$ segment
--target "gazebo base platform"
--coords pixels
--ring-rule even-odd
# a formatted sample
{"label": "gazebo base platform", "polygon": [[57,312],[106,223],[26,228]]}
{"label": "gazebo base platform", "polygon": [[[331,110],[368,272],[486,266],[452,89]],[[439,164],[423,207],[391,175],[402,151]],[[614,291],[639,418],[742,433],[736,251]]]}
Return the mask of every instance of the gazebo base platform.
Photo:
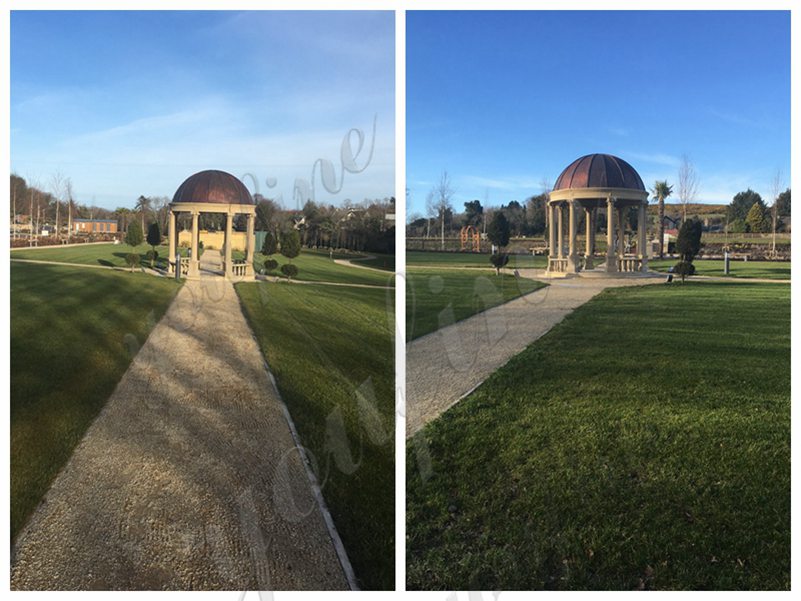
{"label": "gazebo base platform", "polygon": [[[256,276],[252,274],[245,276],[235,276],[227,277],[222,274],[215,274],[203,273],[202,275],[186,276],[183,278],[190,281],[197,281],[207,279],[210,277],[217,277],[225,279],[234,283],[243,282],[249,282],[256,281]],[[171,273],[168,277],[174,277]]]}
{"label": "gazebo base platform", "polygon": [[550,271],[544,270],[541,277],[553,279],[562,279],[577,276],[577,273]]}
{"label": "gazebo base platform", "polygon": [[602,264],[599,268],[581,271],[574,275],[584,278],[610,279],[631,278],[663,278],[664,274],[652,271],[648,271],[644,272],[640,271],[618,272],[608,272]]}
{"label": "gazebo base platform", "polygon": [[541,275],[536,276],[539,278],[548,279],[562,279],[578,277],[592,279],[624,279],[635,278],[637,279],[650,278],[656,279],[665,277],[665,274],[652,271],[640,272],[642,271],[618,272],[607,272],[604,266],[602,265],[597,268],[590,270],[581,270],[577,272],[563,272],[543,270]]}

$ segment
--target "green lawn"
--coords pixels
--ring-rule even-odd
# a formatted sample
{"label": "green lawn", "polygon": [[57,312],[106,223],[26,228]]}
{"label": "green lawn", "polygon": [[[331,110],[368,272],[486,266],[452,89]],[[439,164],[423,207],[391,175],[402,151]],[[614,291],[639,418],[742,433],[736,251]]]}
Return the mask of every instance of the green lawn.
{"label": "green lawn", "polygon": [[[790,287],[783,284],[697,282],[608,290],[584,306],[490,377],[482,386],[407,442],[407,572],[409,589],[788,589],[790,585]],[[416,461],[428,451],[430,463]]]}
{"label": "green lawn", "polygon": [[[787,261],[730,261],[730,277],[739,278],[753,278],[790,279],[791,273],[791,263]],[[696,259],[694,263],[697,275],[714,276],[724,277],[724,260],[704,260]],[[649,267],[654,270],[661,271],[666,271],[677,263],[677,260],[657,260],[649,260]]]}
{"label": "green lawn", "polygon": [[[90,244],[73,246],[23,250],[15,250],[10,253],[11,259],[27,259],[91,265],[126,266],[125,257],[135,250],[140,256],[142,265],[149,266],[149,261],[146,261],[146,252],[152,248],[147,243],[134,248],[125,244],[116,245],[110,244]],[[165,261],[169,250],[166,245],[156,246],[161,262]],[[185,256],[187,251],[183,250]]]}
{"label": "green lawn", "polygon": [[324,495],[362,588],[394,590],[394,363],[393,340],[394,318],[394,290],[315,286],[292,286],[260,282],[236,284],[246,316],[276,379],[304,444],[315,458]]}
{"label": "green lawn", "polygon": [[407,342],[482,311],[501,304],[542,287],[547,284],[525,278],[516,278],[508,272],[497,275],[492,271],[479,273],[469,270],[438,270],[410,267],[406,271],[407,297]]}
{"label": "green lawn", "polygon": [[91,422],[106,402],[136,352],[167,308],[181,286],[173,280],[145,275],[47,265],[11,263],[11,332],[11,530],[13,538],[42,498],[59,469],[64,465]]}
{"label": "green lawn", "polygon": [[[407,267],[421,266],[440,267],[477,267],[493,269],[489,259],[489,254],[441,252],[407,251],[406,256]],[[547,257],[527,254],[510,254],[507,268],[512,269],[535,268],[544,270],[547,266]]]}
{"label": "green lawn", "polygon": [[353,262],[366,266],[393,272],[395,271],[395,255],[382,254],[376,253],[372,253],[370,258],[359,259]]}
{"label": "green lawn", "polygon": [[[304,281],[321,281],[341,283],[364,284],[379,286],[394,286],[394,274],[390,272],[384,273],[334,263],[327,253],[303,250],[300,255],[291,261],[299,270],[298,276],[293,279]],[[279,253],[271,257],[278,262],[279,268],[270,274],[281,276],[280,265],[290,262]],[[262,270],[265,256],[258,252],[253,260],[257,273]],[[334,253],[333,259],[351,259],[360,255]],[[244,258],[244,253],[235,253],[237,258]]]}

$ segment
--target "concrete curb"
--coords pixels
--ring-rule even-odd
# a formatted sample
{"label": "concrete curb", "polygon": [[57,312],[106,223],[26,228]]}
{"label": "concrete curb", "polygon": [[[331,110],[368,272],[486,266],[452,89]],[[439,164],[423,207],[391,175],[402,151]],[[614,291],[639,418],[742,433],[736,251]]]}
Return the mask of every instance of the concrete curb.
{"label": "concrete curb", "polygon": [[344,575],[351,591],[360,591],[355,573],[345,548],[326,503],[316,476],[313,471],[305,447],[302,443],[288,408],[281,394],[275,378],[262,352],[258,341],[248,322],[242,303],[237,294],[239,304],[252,338],[261,355],[262,365],[270,380],[281,406],[282,411],[288,426],[296,448],[300,454],[311,489],[326,526]]}
{"label": "concrete curb", "polygon": [[[329,510],[316,477],[312,469],[306,450],[301,441],[293,420],[278,387],[277,382],[265,359],[262,356],[264,368],[273,386],[289,428],[296,447],[301,456],[313,495],[323,518],[348,585],[352,591],[360,591],[353,568]],[[258,347],[258,342],[251,331],[254,340]]]}

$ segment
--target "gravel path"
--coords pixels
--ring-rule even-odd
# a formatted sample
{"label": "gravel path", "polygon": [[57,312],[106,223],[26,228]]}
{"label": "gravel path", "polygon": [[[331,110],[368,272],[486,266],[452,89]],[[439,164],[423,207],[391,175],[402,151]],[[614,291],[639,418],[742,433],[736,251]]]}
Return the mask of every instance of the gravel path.
{"label": "gravel path", "polygon": [[[474,389],[510,359],[544,334],[576,308],[585,303],[605,288],[649,284],[662,280],[653,278],[609,279],[603,278],[570,278],[549,280],[550,285],[524,296],[440,329],[407,344],[406,369],[406,436],[412,436],[426,424],[440,415]],[[542,270],[520,270],[521,276],[536,279],[543,276]]]}
{"label": "gravel path", "polygon": [[243,316],[232,283],[206,273],[201,281],[188,281],[142,347],[106,405],[58,477],[12,549],[11,589],[181,589],[210,590],[347,589],[347,582],[280,401],[264,367],[262,355]]}

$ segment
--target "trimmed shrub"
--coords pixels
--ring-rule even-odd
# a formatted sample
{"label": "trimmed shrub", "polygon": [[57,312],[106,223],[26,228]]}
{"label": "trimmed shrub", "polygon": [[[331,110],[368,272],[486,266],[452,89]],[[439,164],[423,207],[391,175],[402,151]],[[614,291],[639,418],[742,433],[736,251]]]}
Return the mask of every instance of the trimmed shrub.
{"label": "trimmed shrub", "polygon": [[293,264],[285,264],[281,266],[281,271],[287,278],[291,280],[291,278],[297,276],[299,270],[297,266]]}
{"label": "trimmed shrub", "polygon": [[148,228],[146,240],[147,240],[147,243],[153,247],[158,246],[161,242],[161,234],[159,226],[157,222],[152,222]]}
{"label": "trimmed shrub", "polygon": [[278,263],[275,259],[269,259],[264,261],[264,267],[265,271],[275,271],[278,267]]}
{"label": "trimmed shrub", "polygon": [[151,266],[151,267],[155,267],[155,263],[158,258],[159,254],[157,253],[159,252],[154,249],[150,250],[148,250],[146,254],[146,259],[150,262]]}
{"label": "trimmed shrub", "polygon": [[509,258],[508,254],[504,253],[497,253],[490,256],[490,261],[496,269],[496,274],[500,275],[500,269],[504,267],[508,262]]}
{"label": "trimmed shrub", "polygon": [[133,270],[140,265],[140,255],[137,253],[128,253],[125,258],[126,263],[131,269],[131,271],[135,271]]}
{"label": "trimmed shrub", "polygon": [[695,274],[695,267],[693,263],[685,261],[679,261],[673,268],[673,273],[681,276],[683,282],[687,276],[691,276]]}
{"label": "trimmed shrub", "polygon": [[126,244],[132,247],[135,247],[141,244],[144,240],[144,236],[140,225],[138,221],[135,221],[129,224],[125,239]]}
{"label": "trimmed shrub", "polygon": [[267,231],[264,238],[261,250],[261,253],[266,256],[269,256],[275,254],[277,250],[277,240],[275,236],[271,231]]}
{"label": "trimmed shrub", "polygon": [[291,229],[282,235],[280,253],[291,261],[291,259],[297,257],[300,253],[301,247],[300,238],[297,230]]}

